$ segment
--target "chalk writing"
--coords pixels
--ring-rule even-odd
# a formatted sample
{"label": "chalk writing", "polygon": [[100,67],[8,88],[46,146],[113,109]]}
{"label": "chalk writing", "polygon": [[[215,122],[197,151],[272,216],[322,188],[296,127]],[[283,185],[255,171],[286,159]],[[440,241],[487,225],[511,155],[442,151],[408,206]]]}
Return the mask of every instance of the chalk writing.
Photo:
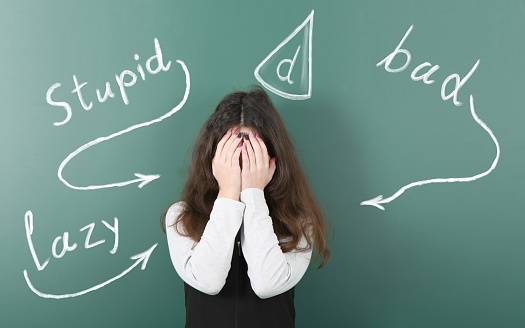
{"label": "chalk writing", "polygon": [[[31,237],[33,233],[34,221],[34,217],[32,211],[28,210],[25,214],[25,223],[26,235],[29,248],[36,266],[39,271],[43,270],[49,262],[50,258],[46,259],[43,264],[40,264]],[[77,247],[76,243],[69,245],[69,232],[64,232],[61,236],[57,236],[54,240],[51,247],[51,252],[54,258],[60,259],[68,252],[74,251]],[[115,254],[118,247],[119,234],[118,227],[118,220],[115,216],[113,226],[102,219],[102,223],[114,234],[114,240],[113,247],[110,251],[111,254]],[[84,247],[87,249],[97,246],[105,242],[105,240],[99,240],[93,243],[90,243],[91,234],[95,226],[95,222],[93,222],[78,230],[81,231],[87,230]],[[62,250],[58,254],[57,248],[60,241],[62,245]]]}
{"label": "chalk writing", "polygon": [[[280,80],[282,81],[286,81],[290,84],[294,83],[290,78],[291,73],[295,64],[295,62],[301,46],[298,46],[298,47],[292,60],[288,59],[284,59],[280,61],[276,69],[277,74]],[[285,63],[289,63],[290,65],[288,72],[286,76],[282,76],[280,73],[280,69],[282,64],[284,64]]]}
{"label": "chalk writing", "polygon": [[[361,202],[360,205],[367,205],[376,207],[382,210],[386,210],[381,204],[389,203],[401,195],[407,190],[414,187],[432,183],[457,182],[469,182],[484,177],[494,170],[498,162],[500,155],[500,147],[498,141],[493,133],[490,129],[477,115],[474,108],[474,104],[473,95],[470,95],[470,109],[473,119],[489,134],[496,146],[496,155],[490,168],[484,172],[470,177],[450,178],[438,178],[419,181],[408,184],[401,188],[390,197],[383,199],[383,194],[372,199]],[[401,48],[402,44],[410,33],[413,27],[413,24],[405,34],[401,41],[392,53],[376,64],[377,67],[384,65],[385,70],[392,73],[402,72],[409,66],[411,59],[411,55],[409,51]],[[443,81],[441,91],[441,98],[445,101],[453,97],[453,103],[459,107],[462,103],[456,99],[460,89],[465,84],[476,69],[479,63],[479,59],[463,79],[456,73],[450,75]],[[432,65],[428,62],[424,62],[415,68],[411,74],[411,79],[415,81],[421,80],[426,84],[432,84],[435,80],[429,80],[431,74],[439,69],[439,65]],[[406,61],[401,67],[393,68],[390,65],[397,54],[404,54],[406,57]],[[454,78],[456,83],[453,91],[447,95],[445,91],[447,84]],[[425,74],[417,75],[422,68],[432,66]]]}
{"label": "chalk writing", "polygon": [[[180,60],[176,60],[181,67],[185,77],[185,90],[182,100],[173,108],[158,118],[145,122],[133,125],[127,128],[104,137],[100,137],[83,145],[67,156],[60,165],[58,171],[58,177],[68,187],[79,190],[88,190],[121,186],[137,183],[139,188],[160,177],[160,175],[146,175],[135,172],[136,179],[121,182],[83,187],[74,186],[65,180],[62,176],[63,169],[70,160],[81,152],[95,145],[137,129],[157,123],[171,116],[182,108],[188,98],[190,90],[190,77],[189,72],[184,62]],[[52,294],[42,292],[35,288],[29,277],[27,270],[22,271],[27,284],[34,293],[41,297],[59,299],[79,296],[98,289],[124,276],[141,263],[141,270],[145,269],[151,254],[157,245],[157,243],[145,251],[130,257],[135,262],[119,274],[103,282],[85,290],[67,294]],[[38,271],[44,270],[50,262],[51,256],[47,257],[45,261],[41,262],[38,257],[32,239],[34,231],[34,215],[30,210],[25,213],[24,220],[28,246],[34,262]],[[70,242],[69,232],[67,231],[55,238],[51,246],[51,255],[56,259],[60,259],[77,248],[78,244]],[[147,73],[154,74],[169,70],[171,66],[171,60],[164,64],[160,44],[155,37],[155,54],[147,60],[145,65]],[[116,74],[115,78],[123,101],[125,105],[129,104],[127,89],[137,82],[137,74],[130,70],[123,70],[120,74]],[[64,101],[56,101],[52,99],[53,92],[60,87],[61,83],[55,83],[48,90],[46,94],[47,103],[56,107],[62,107],[66,112],[66,117],[63,121],[52,123],[56,126],[64,125],[71,119],[72,113],[71,105]],[[105,243],[106,239],[93,240],[92,235],[97,223],[92,222],[79,229],[80,233],[85,231],[84,249],[89,249]],[[82,89],[88,82],[80,82],[74,73],[73,80],[75,87],[71,92],[77,95],[79,101],[84,110],[91,110],[94,106],[93,101],[85,101]],[[109,252],[114,255],[117,251],[119,240],[119,229],[118,220],[115,216],[113,225],[101,219],[104,226],[114,234],[113,246]],[[115,97],[110,82],[106,82],[104,96],[99,89],[95,90],[98,101],[102,103]],[[137,71],[141,79],[145,82],[146,76],[145,71],[141,64],[137,62]],[[138,62],[140,57],[136,53],[133,58]],[[152,63],[156,60],[156,68],[152,68]]]}
{"label": "chalk writing", "polygon": [[146,251],[135,255],[129,258],[136,261],[133,264],[125,270],[116,276],[101,283],[85,290],[73,293],[65,294],[54,294],[44,293],[36,289],[30,280],[26,269],[23,273],[25,280],[29,287],[34,293],[43,298],[61,299],[66,298],[76,297],[97,290],[122,277],[128,273],[134,268],[141,263],[141,270],[144,270],[151,255],[158,243],[156,243]]}
{"label": "chalk writing", "polygon": [[381,204],[389,203],[401,195],[407,190],[414,187],[432,183],[459,182],[468,182],[476,180],[485,176],[494,170],[498,162],[500,155],[500,146],[495,136],[488,126],[478,117],[475,111],[474,106],[473,96],[470,94],[470,106],[471,114],[475,121],[489,134],[496,146],[496,155],[489,169],[479,174],[470,177],[450,178],[437,178],[414,182],[407,185],[401,188],[390,197],[383,199],[383,195],[380,195],[372,199],[359,203],[362,205],[367,205],[374,206],[384,211],[384,207]]}
{"label": "chalk writing", "polygon": [[[375,65],[378,67],[384,65],[386,71],[393,73],[401,72],[407,68],[411,60],[411,53],[405,49],[401,49],[401,47],[413,28],[413,24],[408,30],[394,51]],[[457,95],[462,86],[465,84],[474,72],[479,64],[479,58],[467,75],[463,79],[456,73],[450,75],[442,82],[441,95],[443,100],[447,100],[453,97],[453,102],[456,106],[460,106],[462,103],[457,100]],[[439,65],[435,65],[423,75],[417,76],[416,75],[422,68],[432,66],[429,62],[425,62],[414,69],[411,75],[411,77],[414,81],[423,80],[424,83],[429,84],[433,83],[433,80],[429,81],[428,79],[433,73],[439,69]],[[390,66],[395,57],[399,53],[406,55],[406,62],[400,68],[391,68]],[[456,82],[456,84],[453,91],[447,95],[445,90],[447,85],[454,78]]]}
{"label": "chalk writing", "polygon": [[58,177],[67,187],[78,190],[88,190],[126,186],[134,183],[138,183],[138,188],[141,188],[150,182],[161,177],[157,174],[145,174],[137,173],[133,174],[138,178],[125,181],[101,185],[77,186],[71,184],[63,178],[62,173],[63,169],[70,160],[83,151],[95,145],[134,130],[157,123],[171,116],[183,107],[189,95],[190,89],[190,77],[189,72],[184,62],[180,60],[176,60],[181,66],[185,74],[185,78],[186,86],[183,98],[180,103],[168,112],[158,118],[131,126],[123,130],[116,132],[105,137],[100,137],[89,142],[81,146],[76,150],[69,154],[61,163],[58,170]]}
{"label": "chalk writing", "polygon": [[[311,97],[312,87],[312,44],[313,20],[314,10],[312,10],[308,17],[287,37],[256,67],[254,74],[255,78],[265,87],[272,92],[282,97],[293,100],[303,100]],[[283,91],[287,85],[277,86],[271,84],[261,77],[261,70],[274,55],[299,33],[301,30],[305,30],[305,35],[302,46],[303,52],[301,76],[301,89],[295,92],[289,91]],[[295,52],[293,59],[286,58],[279,61],[276,70],[276,74],[280,81],[285,81],[290,85],[294,83],[290,77],[301,47],[301,44]],[[287,75],[281,75],[281,66],[286,63],[290,64]]]}
{"label": "chalk writing", "polygon": [[[146,68],[149,73],[153,75],[163,71],[168,71],[171,65],[171,61],[168,61],[164,66],[162,53],[158,39],[156,37],[154,40],[155,51],[155,55],[151,56],[146,62]],[[124,70],[119,74],[115,74],[115,79],[119,89],[122,100],[125,105],[129,104],[126,88],[133,86],[137,80],[137,76],[132,70]],[[66,118],[60,122],[54,122],[53,125],[58,126],[64,125],[71,119],[72,113],[71,105],[67,102],[63,101],[56,101],[51,98],[53,93],[57,88],[61,87],[61,83],[54,83],[48,90],[46,94],[46,101],[50,106],[61,107],[66,111]],[[83,109],[87,111],[93,109],[93,103],[91,100],[87,105],[82,90],[82,89],[88,82],[79,83],[76,75],[74,73],[73,78],[73,82],[75,87],[70,93],[76,93],[79,101]],[[99,103],[103,103],[109,98],[114,98],[115,96],[111,88],[110,82],[106,82],[104,95],[102,97],[99,89],[95,90]],[[147,77],[146,76],[140,62],[137,66],[137,70],[144,82]],[[157,67],[153,69],[151,63],[156,60]],[[136,53],[133,58],[138,61],[140,57]],[[127,77],[132,79],[131,80],[125,81]]]}
{"label": "chalk writing", "polygon": [[[142,262],[141,270],[145,269],[150,256],[158,243],[157,243],[145,251],[129,258],[136,261],[120,274],[97,285],[82,291],[68,294],[50,294],[41,292],[36,289],[31,282],[28,275],[27,270],[23,270],[23,274],[27,284],[32,291],[39,296],[45,298],[52,298],[59,299],[79,296],[98,289],[122,277]],[[50,261],[50,257],[46,259],[43,264],[40,264],[31,237],[34,229],[34,217],[32,211],[28,210],[25,214],[24,219],[27,239],[29,248],[38,271],[42,271]],[[69,232],[64,232],[62,236],[56,237],[52,244],[51,251],[55,258],[62,258],[68,252],[74,251],[77,247],[76,243],[69,245]],[[84,246],[87,249],[103,244],[106,240],[99,240],[93,243],[90,241],[92,232],[95,227],[95,223],[93,222],[78,230],[81,231],[87,230]],[[110,251],[111,255],[117,252],[119,236],[118,229],[118,220],[115,216],[113,226],[103,220],[100,221],[114,234],[114,240],[113,247]],[[62,240],[62,251],[57,254],[57,244]]]}

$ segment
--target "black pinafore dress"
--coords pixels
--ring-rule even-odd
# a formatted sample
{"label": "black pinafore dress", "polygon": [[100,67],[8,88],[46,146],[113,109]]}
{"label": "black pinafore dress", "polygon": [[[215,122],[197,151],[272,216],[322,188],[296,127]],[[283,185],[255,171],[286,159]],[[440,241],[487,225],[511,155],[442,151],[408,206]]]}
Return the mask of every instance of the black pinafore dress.
{"label": "black pinafore dress", "polygon": [[224,286],[218,294],[213,296],[203,293],[184,282],[186,314],[186,323],[185,328],[289,328],[295,327],[294,287],[283,293],[267,299],[261,299],[253,292],[247,272],[247,264],[240,247],[240,229],[235,240],[234,251],[232,255],[231,267]]}

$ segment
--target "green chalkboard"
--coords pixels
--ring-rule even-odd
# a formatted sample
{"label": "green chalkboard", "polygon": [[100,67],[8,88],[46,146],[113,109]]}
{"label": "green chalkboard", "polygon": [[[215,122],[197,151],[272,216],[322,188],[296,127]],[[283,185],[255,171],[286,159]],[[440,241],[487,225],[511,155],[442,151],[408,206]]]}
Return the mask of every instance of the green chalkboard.
{"label": "green chalkboard", "polygon": [[525,69],[525,6],[522,1],[269,1],[3,1],[0,16],[1,203],[0,240],[0,327],[183,327],[185,320],[183,283],[172,266],[159,218],[163,209],[178,198],[184,183],[194,138],[221,98],[229,92],[259,84],[267,90],[285,122],[319,202],[335,225],[335,238],[328,244],[333,255],[322,270],[313,262],[296,288],[297,327],[437,328],[446,327],[525,327],[525,218],[521,204],[525,174]]}

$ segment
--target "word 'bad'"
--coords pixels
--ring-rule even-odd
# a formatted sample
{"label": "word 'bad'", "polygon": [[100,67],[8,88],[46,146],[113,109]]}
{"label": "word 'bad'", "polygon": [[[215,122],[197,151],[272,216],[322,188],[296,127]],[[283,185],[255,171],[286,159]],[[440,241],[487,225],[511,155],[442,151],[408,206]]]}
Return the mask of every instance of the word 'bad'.
{"label": "word 'bad'", "polygon": [[[411,59],[411,55],[409,51],[405,49],[400,49],[403,43],[410,33],[413,27],[413,24],[408,30],[394,51],[377,64],[375,65],[378,67],[384,64],[385,66],[385,70],[392,73],[400,72],[406,69],[410,63]],[[450,75],[443,81],[441,91],[441,98],[445,101],[453,97],[453,102],[456,106],[460,106],[462,103],[457,100],[457,95],[462,86],[464,85],[476,69],[479,63],[479,58],[478,60],[466,76],[462,80],[459,75],[455,73]],[[429,62],[425,62],[416,67],[411,74],[411,79],[415,81],[422,80],[426,84],[431,84],[435,82],[434,80],[429,80],[430,76],[439,69],[439,65],[434,65],[433,67]],[[401,67],[393,69],[390,66],[395,57],[398,53],[403,53],[407,58],[405,64]],[[447,85],[452,79],[455,79],[455,86],[453,91],[447,95],[445,90]],[[416,76],[422,68],[432,66],[427,72],[421,75]]]}

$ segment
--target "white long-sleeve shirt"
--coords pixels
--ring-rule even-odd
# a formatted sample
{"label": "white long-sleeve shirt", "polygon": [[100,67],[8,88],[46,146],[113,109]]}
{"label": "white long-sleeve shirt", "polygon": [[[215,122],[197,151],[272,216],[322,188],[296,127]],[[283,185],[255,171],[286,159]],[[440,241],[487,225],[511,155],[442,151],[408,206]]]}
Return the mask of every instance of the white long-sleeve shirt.
{"label": "white long-sleeve shirt", "polygon": [[[171,259],[177,273],[187,284],[204,293],[211,295],[217,295],[225,284],[230,268],[235,236],[241,228],[241,246],[244,257],[248,265],[248,274],[252,288],[258,297],[263,299],[278,295],[290,289],[298,283],[306,271],[310,262],[312,250],[301,252],[294,250],[284,254],[279,245],[279,241],[273,230],[273,225],[262,189],[256,188],[247,188],[240,193],[240,201],[227,198],[219,198],[215,200],[211,214],[200,241],[192,248],[195,242],[188,237],[182,236],[175,231],[173,225],[184,204],[183,200],[172,205],[166,215],[167,240]],[[298,247],[306,247],[307,243],[303,235]],[[184,231],[183,226],[179,223],[179,230]]]}

